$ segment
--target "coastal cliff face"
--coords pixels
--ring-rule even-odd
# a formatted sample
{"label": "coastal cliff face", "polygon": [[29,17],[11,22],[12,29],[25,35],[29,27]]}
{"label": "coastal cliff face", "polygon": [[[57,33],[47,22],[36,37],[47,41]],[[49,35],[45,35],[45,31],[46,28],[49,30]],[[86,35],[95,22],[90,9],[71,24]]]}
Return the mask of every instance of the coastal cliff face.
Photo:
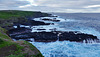
{"label": "coastal cliff face", "polygon": [[29,19],[39,17],[45,16],[49,16],[50,14],[38,12],[24,11],[18,11],[12,10],[14,11],[8,10],[4,11],[0,11],[0,57],[43,57],[39,50],[34,46],[26,41],[14,41],[10,38],[8,32],[7,34],[8,30],[13,29],[13,25],[19,24],[23,24],[31,22],[29,20]]}

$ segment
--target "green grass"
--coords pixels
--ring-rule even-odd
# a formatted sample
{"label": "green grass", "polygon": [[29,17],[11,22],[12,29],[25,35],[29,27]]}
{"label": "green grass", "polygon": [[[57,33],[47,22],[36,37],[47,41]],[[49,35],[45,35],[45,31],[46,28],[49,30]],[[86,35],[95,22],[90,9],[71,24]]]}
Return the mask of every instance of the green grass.
{"label": "green grass", "polygon": [[8,38],[8,36],[3,34],[3,33],[0,32],[0,38],[4,39],[11,40],[9,36]]}
{"label": "green grass", "polygon": [[22,49],[25,48],[15,43],[16,47],[17,47],[17,51],[14,51],[14,54],[19,55],[17,54],[21,54],[22,51],[23,53]]}
{"label": "green grass", "polygon": [[25,11],[13,10],[3,10],[5,11],[0,11],[0,18],[5,19],[10,19],[12,17],[21,17],[30,16],[31,17],[39,13],[45,16],[48,16],[50,14],[44,13],[33,11]]}
{"label": "green grass", "polygon": [[[8,48],[9,50],[9,51],[4,54],[8,53],[11,54],[5,57],[28,57],[26,56],[35,57],[43,57],[43,55],[38,51],[40,50],[36,50],[38,49],[30,43],[26,41],[25,40],[23,44],[28,45],[30,48],[29,49],[35,52],[37,52],[37,54],[33,55],[35,54],[31,55],[28,55],[28,53],[23,53],[24,51],[22,50],[26,47],[21,46],[17,43],[13,42],[10,38],[10,37],[2,33],[3,32],[7,33],[6,32],[6,30],[2,28],[0,28],[0,49],[1,49],[3,50],[4,47]],[[12,50],[11,48],[9,49],[9,47],[12,47],[17,49]],[[0,50],[0,53],[2,53],[2,51]]]}
{"label": "green grass", "polygon": [[2,38],[1,40],[0,38],[0,44],[4,43],[3,42]]}
{"label": "green grass", "polygon": [[21,11],[0,11],[0,18],[3,19],[11,19],[13,17],[22,17],[29,16],[34,14],[34,12]]}
{"label": "green grass", "polygon": [[[42,13],[40,12],[27,11],[23,11],[13,10],[8,10],[6,11],[0,11],[0,18],[3,19],[11,19],[13,17],[24,17],[28,16],[32,17],[33,16],[37,13]],[[45,16],[48,16],[48,14],[44,13]]]}
{"label": "green grass", "polygon": [[0,42],[0,48],[12,46],[10,45],[14,45],[16,47],[13,47],[17,49],[12,51],[6,52],[9,53],[13,53],[13,56],[12,54],[9,56],[7,57],[11,57],[16,55],[17,57],[22,56],[23,56],[25,55],[21,53],[23,52],[22,49],[25,48],[16,43],[9,41],[4,41],[0,39],[2,42]]}
{"label": "green grass", "polygon": [[12,43],[7,41],[2,41],[0,44],[0,48],[1,48],[12,45]]}
{"label": "green grass", "polygon": [[12,42],[12,40],[10,39],[11,38],[1,32],[7,33],[6,32],[6,30],[2,28],[0,28],[0,48],[7,47],[12,46],[10,45],[15,45],[16,47],[14,48],[17,48],[17,51],[13,51],[13,53],[17,55],[18,54],[23,51],[22,50],[24,47],[21,46],[16,43]]}
{"label": "green grass", "polygon": [[0,27],[0,31],[4,32],[5,34],[7,31],[7,30],[3,28]]}
{"label": "green grass", "polygon": [[11,40],[9,36],[6,34],[7,30],[3,28],[0,27],[0,37],[3,41],[3,39]]}
{"label": "green grass", "polygon": [[45,16],[49,16],[50,14],[38,12],[32,11],[26,11],[12,10],[4,10],[0,11],[0,26],[2,27],[6,27],[4,28],[9,29],[8,26],[12,26],[14,22],[15,24],[15,22],[18,23],[27,23],[28,22],[28,18],[30,18],[35,17],[39,15],[40,17],[40,15]]}

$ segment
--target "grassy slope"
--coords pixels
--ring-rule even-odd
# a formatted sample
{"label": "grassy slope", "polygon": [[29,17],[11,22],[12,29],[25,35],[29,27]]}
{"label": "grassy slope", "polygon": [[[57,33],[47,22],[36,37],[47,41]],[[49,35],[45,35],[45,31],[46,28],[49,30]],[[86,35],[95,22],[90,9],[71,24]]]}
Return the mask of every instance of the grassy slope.
{"label": "grassy slope", "polygon": [[[0,11],[0,18],[3,19],[11,19],[13,17],[23,17],[28,16],[32,17],[33,16],[37,13],[42,13],[40,12],[36,12],[28,11],[24,11],[12,10],[8,10],[6,11]],[[49,15],[45,13],[44,15]]]}
{"label": "grassy slope", "polygon": [[[35,49],[37,48],[35,47],[31,44],[25,41],[14,41],[6,34],[7,30],[3,28],[0,27],[0,57],[43,57],[42,54],[37,50],[39,49]],[[34,16],[35,12],[28,11],[30,12],[24,11],[0,11],[0,26],[6,26],[13,25],[12,22],[15,21],[16,21],[16,19],[21,18],[19,17],[23,17],[24,21],[26,18],[25,16]],[[14,17],[15,19],[14,21]]]}
{"label": "grassy slope", "polygon": [[[8,10],[6,11],[0,11],[0,21],[4,21],[8,21],[8,23],[12,20],[17,20],[18,18],[22,18],[26,19],[26,16],[31,16],[29,17],[34,16],[35,12],[36,13],[38,12],[25,11],[19,11],[15,10],[11,11],[12,10]],[[9,22],[9,20],[10,20],[10,21]],[[5,23],[6,22],[4,22],[4,23]]]}
{"label": "grassy slope", "polygon": [[35,48],[37,47],[35,47],[31,44],[25,41],[13,41],[6,33],[5,34],[6,30],[0,27],[0,57],[4,57],[2,56],[6,57],[4,56],[11,57],[28,57],[26,56],[31,57],[43,57],[40,52]]}

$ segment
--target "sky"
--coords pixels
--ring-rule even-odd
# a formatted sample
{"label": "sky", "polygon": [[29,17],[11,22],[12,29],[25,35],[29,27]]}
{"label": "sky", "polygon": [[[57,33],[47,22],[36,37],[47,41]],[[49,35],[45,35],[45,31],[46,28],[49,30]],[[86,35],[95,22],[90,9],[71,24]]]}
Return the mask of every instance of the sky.
{"label": "sky", "polygon": [[54,12],[69,13],[100,13],[100,0],[0,0],[0,10],[20,10],[31,11],[35,11],[50,12]]}

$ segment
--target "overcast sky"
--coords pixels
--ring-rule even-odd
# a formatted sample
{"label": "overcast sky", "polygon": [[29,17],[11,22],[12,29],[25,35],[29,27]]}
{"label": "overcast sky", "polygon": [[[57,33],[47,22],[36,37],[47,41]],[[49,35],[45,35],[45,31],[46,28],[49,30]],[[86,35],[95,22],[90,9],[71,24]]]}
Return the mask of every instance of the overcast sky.
{"label": "overcast sky", "polygon": [[0,0],[0,10],[20,10],[35,11],[50,12],[58,12],[73,13],[80,12],[83,13],[81,12],[85,13],[87,12],[87,13],[91,12],[89,13],[97,12],[95,13],[100,13],[100,0]]}

